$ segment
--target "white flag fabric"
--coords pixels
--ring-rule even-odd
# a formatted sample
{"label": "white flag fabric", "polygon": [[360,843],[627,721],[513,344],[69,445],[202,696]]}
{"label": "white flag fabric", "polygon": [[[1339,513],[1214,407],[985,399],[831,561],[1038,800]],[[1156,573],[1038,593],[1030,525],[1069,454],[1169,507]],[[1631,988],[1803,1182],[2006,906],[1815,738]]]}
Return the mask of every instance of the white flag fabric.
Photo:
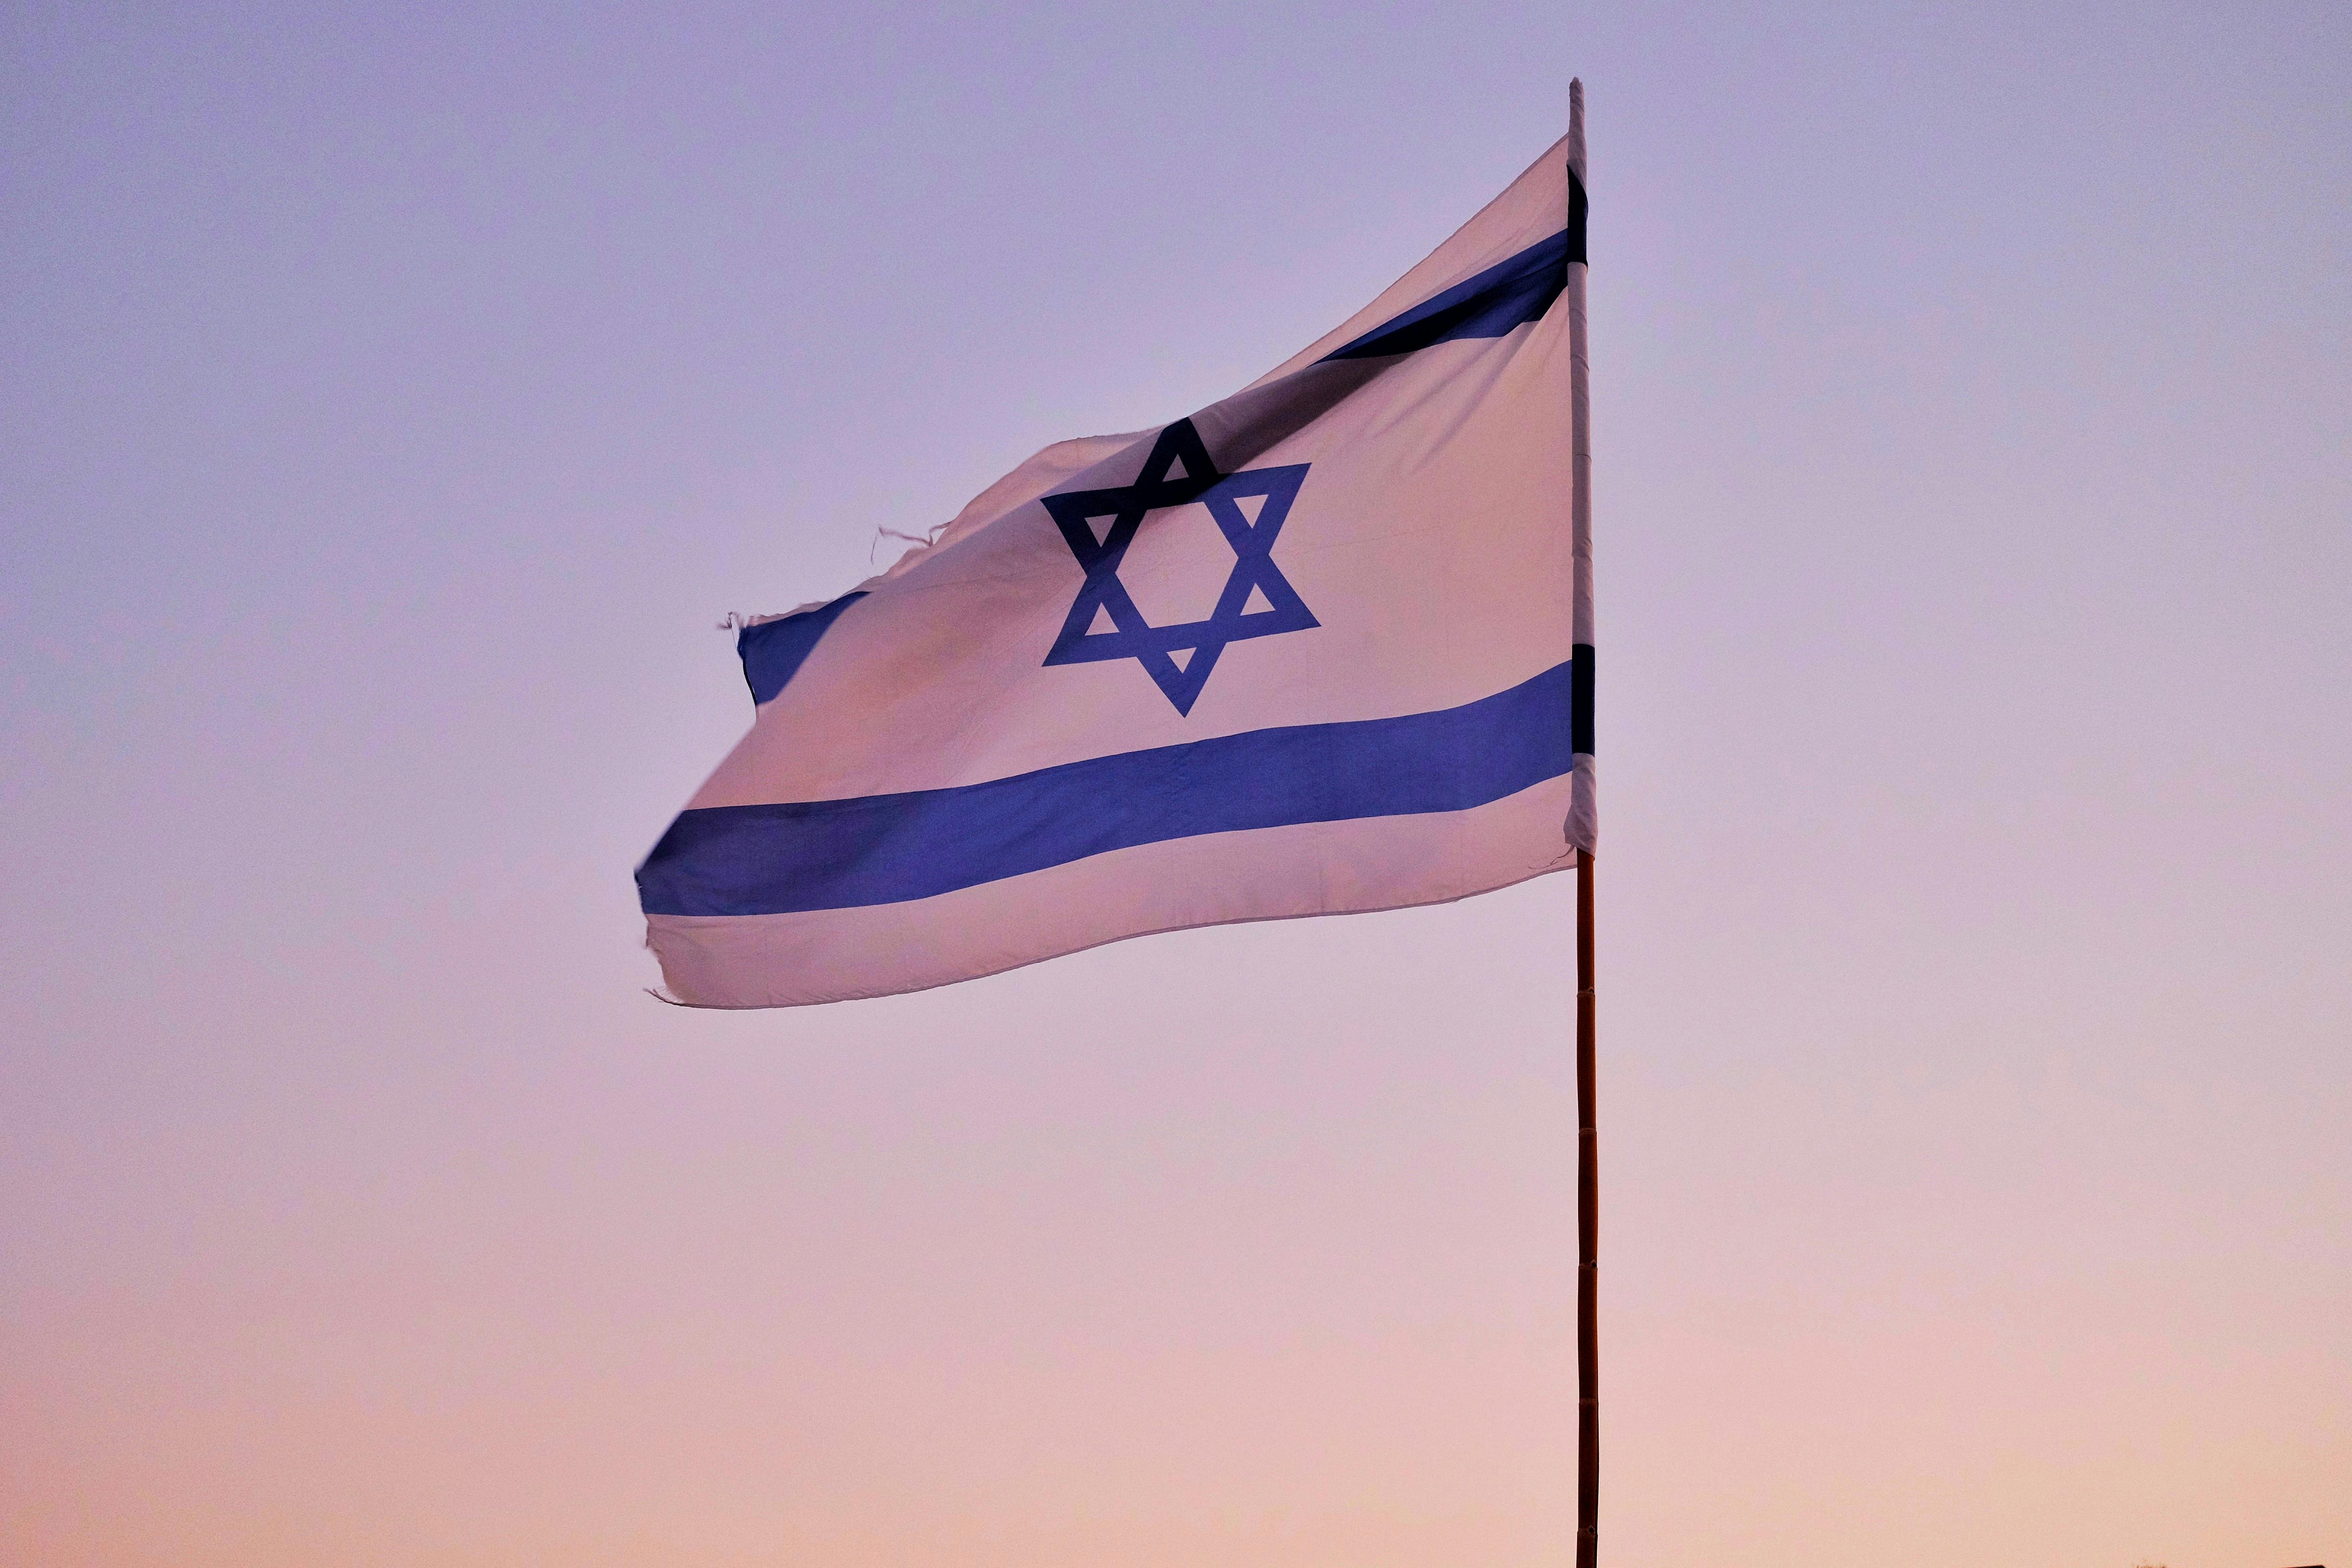
{"label": "white flag fabric", "polygon": [[1585,202],[1566,140],[1359,315],[1242,392],[1159,429],[1050,446],[988,489],[928,542],[848,595],[746,626],[738,643],[756,708],[752,728],[662,837],[636,874],[651,945],[677,1000],[719,1008],[789,1005],[906,992],[990,973],[1126,937],[1196,926],[1450,901],[1569,867],[1592,847],[1590,593],[1571,536],[1571,315],[1580,351]]}

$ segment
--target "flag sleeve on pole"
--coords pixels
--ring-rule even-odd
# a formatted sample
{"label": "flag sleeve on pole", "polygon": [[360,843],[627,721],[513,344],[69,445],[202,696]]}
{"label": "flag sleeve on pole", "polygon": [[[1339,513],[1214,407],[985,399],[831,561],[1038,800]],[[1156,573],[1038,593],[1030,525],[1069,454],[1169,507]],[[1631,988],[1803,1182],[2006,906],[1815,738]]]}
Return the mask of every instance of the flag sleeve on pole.
{"label": "flag sleeve on pole", "polygon": [[1596,676],[1591,545],[1591,467],[1587,314],[1587,195],[1581,83],[1571,83],[1571,126],[1567,146],[1569,250],[1564,288],[1570,342],[1572,461],[1571,569],[1573,662],[1573,780],[1565,833],[1570,847],[1587,856],[1597,851],[1597,779],[1594,769],[1594,695]]}

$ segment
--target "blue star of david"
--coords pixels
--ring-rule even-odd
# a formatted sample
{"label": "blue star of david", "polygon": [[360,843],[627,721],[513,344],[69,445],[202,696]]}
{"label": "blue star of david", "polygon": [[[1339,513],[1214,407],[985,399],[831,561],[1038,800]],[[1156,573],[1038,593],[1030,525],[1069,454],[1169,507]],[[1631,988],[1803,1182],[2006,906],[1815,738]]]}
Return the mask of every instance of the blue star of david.
{"label": "blue star of david", "polygon": [[[1181,716],[1188,715],[1223,650],[1231,642],[1318,627],[1319,624],[1271,558],[1271,551],[1309,468],[1304,464],[1219,474],[1191,420],[1184,418],[1164,429],[1133,485],[1044,497],[1045,504],[1086,574],[1060,633],[1044,660],[1046,666],[1134,658]],[[1233,570],[1208,619],[1164,626],[1150,626],[1118,576],[1119,564],[1149,511],[1196,502],[1204,503],[1236,558]],[[1254,525],[1237,503],[1251,498],[1264,498]],[[1090,631],[1099,613],[1107,614],[1113,630]],[[1268,607],[1244,614],[1255,589]],[[1110,526],[1098,534],[1093,522],[1107,517]]]}

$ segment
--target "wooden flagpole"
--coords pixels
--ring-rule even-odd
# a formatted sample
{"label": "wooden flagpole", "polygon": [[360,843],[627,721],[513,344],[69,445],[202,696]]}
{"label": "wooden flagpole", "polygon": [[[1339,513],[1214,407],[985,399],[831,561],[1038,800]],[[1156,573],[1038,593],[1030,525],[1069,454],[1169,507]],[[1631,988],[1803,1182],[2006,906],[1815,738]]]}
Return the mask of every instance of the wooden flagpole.
{"label": "wooden flagpole", "polygon": [[1570,81],[1569,252],[1567,272],[1570,362],[1574,633],[1576,676],[1572,685],[1578,710],[1573,718],[1580,802],[1571,813],[1570,830],[1578,834],[1576,958],[1577,972],[1576,1058],[1579,1123],[1578,1201],[1578,1360],[1579,1382],[1577,1568],[1596,1568],[1599,1468],[1597,1288],[1596,1001],[1594,970],[1593,858],[1591,848],[1592,648],[1591,563],[1591,455],[1585,265],[1586,163],[1581,81]]}
{"label": "wooden flagpole", "polygon": [[1577,874],[1577,1071],[1580,1135],[1578,1182],[1580,1258],[1578,1274],[1579,1455],[1577,1568],[1596,1568],[1599,1468],[1597,1289],[1597,1156],[1595,1121],[1595,992],[1593,986],[1593,863],[1591,856],[1580,854]]}

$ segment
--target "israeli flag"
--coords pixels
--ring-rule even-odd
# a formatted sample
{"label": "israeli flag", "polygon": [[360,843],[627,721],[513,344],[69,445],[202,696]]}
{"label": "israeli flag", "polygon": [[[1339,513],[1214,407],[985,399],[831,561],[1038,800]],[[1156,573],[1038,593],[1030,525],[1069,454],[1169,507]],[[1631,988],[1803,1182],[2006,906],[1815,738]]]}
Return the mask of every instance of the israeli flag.
{"label": "israeli flag", "polygon": [[1581,390],[1585,196],[1565,139],[1444,245],[1349,321],[1238,394],[1160,428],[1049,446],[987,489],[927,542],[849,594],[745,626],[738,645],[756,710],[753,727],[663,836],[636,873],[649,939],[675,999],[718,1008],[792,1005],[906,992],[991,973],[1123,938],[1202,925],[1389,909],[1451,900],[1573,866],[1592,846],[1590,588],[1570,419]]}

